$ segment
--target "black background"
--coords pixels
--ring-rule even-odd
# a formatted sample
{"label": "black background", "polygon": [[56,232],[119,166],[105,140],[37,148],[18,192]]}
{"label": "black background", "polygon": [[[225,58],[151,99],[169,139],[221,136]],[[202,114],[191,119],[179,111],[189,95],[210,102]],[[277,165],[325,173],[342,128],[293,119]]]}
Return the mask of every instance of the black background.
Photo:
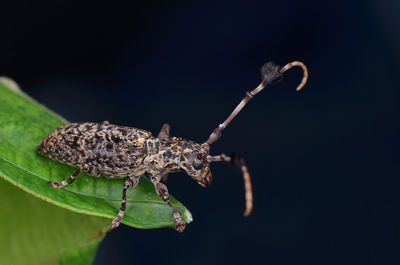
{"label": "black background", "polygon": [[0,27],[0,74],[14,78],[28,94],[71,121],[103,121],[145,129],[157,134],[163,122],[171,123],[171,134],[200,142],[205,141],[212,130],[223,121],[248,90],[257,86],[260,80],[259,67],[270,59],[282,65],[293,60],[302,60],[309,66],[310,80],[302,92],[294,92],[301,77],[301,70],[294,69],[287,73],[283,81],[261,92],[226,130],[221,140],[212,146],[212,154],[236,152],[245,158],[253,178],[255,205],[254,213],[248,218],[243,218],[244,200],[242,176],[223,163],[212,165],[214,183],[205,190],[183,173],[171,175],[167,183],[171,193],[191,210],[194,220],[182,235],[170,229],[141,230],[123,226],[108,234],[100,247],[95,261],[95,265],[108,264],[399,264],[400,232],[398,155],[399,137],[400,12],[400,1],[210,1],[132,1],[128,4],[100,0],[92,2],[53,1],[49,2],[15,1],[1,4]]}

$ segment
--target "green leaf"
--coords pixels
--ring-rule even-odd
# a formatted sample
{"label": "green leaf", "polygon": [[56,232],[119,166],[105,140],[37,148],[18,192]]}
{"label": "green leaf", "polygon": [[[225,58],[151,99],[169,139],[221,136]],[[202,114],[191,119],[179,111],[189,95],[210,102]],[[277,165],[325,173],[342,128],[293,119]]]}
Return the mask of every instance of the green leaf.
{"label": "green leaf", "polygon": [[77,248],[73,248],[72,250],[68,251],[66,251],[60,255],[60,265],[81,265],[92,264],[94,260],[97,249],[100,243],[102,238],[101,238],[94,240],[85,245],[83,245]]}
{"label": "green leaf", "polygon": [[[50,132],[59,126],[67,122],[37,103],[17,88],[10,89],[2,83],[0,89],[0,175],[10,182],[31,194],[56,205],[81,213],[110,218],[114,218],[118,212],[120,206],[124,179],[91,178],[82,172],[74,183],[61,189],[55,189],[47,183],[49,179],[63,180],[69,177],[75,169],[36,154],[36,149],[43,138]],[[139,228],[156,228],[169,226],[173,227],[174,223],[172,209],[156,194],[153,184],[147,179],[142,177],[137,188],[128,191],[128,202],[126,212],[122,223]],[[179,208],[185,221],[190,222],[192,218],[190,213],[182,205],[172,198],[172,202]]]}
{"label": "green leaf", "polygon": [[0,216],[1,220],[0,231],[0,264],[5,265],[54,265],[58,264],[79,265],[87,265],[92,264],[98,245],[104,236],[104,229],[109,223],[108,219],[80,214],[55,206],[34,197],[5,181],[0,178],[0,192],[1,196],[0,205]]}
{"label": "green leaf", "polygon": [[[43,138],[51,131],[68,122],[37,103],[21,91],[12,80],[0,77],[0,175],[4,180],[0,179],[0,217],[2,221],[0,228],[0,264],[7,265],[45,264],[50,265],[62,264],[75,265],[88,265],[92,263],[98,246],[111,222],[118,212],[120,205],[124,180],[120,179],[92,178],[82,172],[74,183],[62,189],[55,189],[48,184],[48,179],[62,180],[68,177],[75,169],[36,154],[36,149]],[[158,197],[151,182],[143,176],[135,189],[128,191],[128,201],[123,223],[139,228],[173,227],[173,214],[169,206]],[[171,201],[180,209],[183,218],[187,223],[192,220],[191,213],[172,197]]]}
{"label": "green leaf", "polygon": [[[4,215],[2,220],[10,220],[2,228],[6,227],[9,234],[14,229],[26,229],[23,222],[22,227],[14,226],[15,217],[14,210],[26,222],[32,220],[31,215],[38,217],[38,221],[44,228],[36,228],[32,222],[29,227],[39,233],[45,233],[47,227],[54,223],[58,226],[63,235],[68,237],[68,230],[82,230],[78,227],[84,227],[92,237],[95,233],[80,223],[91,222],[95,231],[99,231],[109,225],[112,221],[98,217],[114,218],[118,212],[120,206],[124,179],[91,178],[82,172],[74,183],[61,189],[54,189],[47,181],[51,179],[60,181],[69,177],[75,169],[36,154],[36,149],[43,138],[50,132],[59,126],[68,122],[39,104],[25,94],[11,80],[4,78],[0,78],[0,176],[26,192],[50,203],[75,212],[88,215],[76,214],[48,204],[34,198],[21,191],[0,192],[3,204],[1,214],[5,208],[10,215]],[[148,228],[173,227],[174,223],[172,210],[156,193],[153,185],[147,178],[142,177],[137,187],[127,192],[128,201],[123,223],[138,228]],[[88,236],[84,236],[84,245],[64,252],[59,261],[66,264],[77,264],[71,260],[82,260],[79,256],[83,254],[91,259],[101,238],[95,240],[88,240]],[[179,209],[185,222],[192,222],[192,217],[189,211],[181,204],[171,197],[171,200]],[[13,240],[17,240],[16,246],[30,243],[22,242],[23,232],[20,238],[11,235],[8,242],[0,239],[0,244],[9,243]],[[23,214],[26,208],[23,203],[15,204],[13,199],[25,197],[29,209]],[[40,244],[40,234],[35,234],[34,243]],[[59,236],[52,239],[63,243],[63,239]],[[0,262],[4,265],[2,257],[8,253],[1,253]],[[28,264],[16,261],[8,264]],[[84,218],[80,221],[74,221],[74,219]],[[40,220],[40,214],[46,217]],[[61,219],[57,223],[52,219]],[[46,214],[47,210],[51,217]]]}

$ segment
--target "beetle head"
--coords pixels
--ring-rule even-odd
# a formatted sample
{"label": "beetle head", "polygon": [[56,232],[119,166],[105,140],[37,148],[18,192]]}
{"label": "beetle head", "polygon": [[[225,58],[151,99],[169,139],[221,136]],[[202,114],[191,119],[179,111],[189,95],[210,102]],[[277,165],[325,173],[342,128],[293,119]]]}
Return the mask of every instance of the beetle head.
{"label": "beetle head", "polygon": [[207,160],[207,155],[208,157],[210,146],[206,143],[201,145],[191,141],[187,141],[183,147],[180,165],[181,168],[186,171],[188,175],[198,182],[201,186],[205,187],[212,182],[212,175],[210,171],[210,164]]}

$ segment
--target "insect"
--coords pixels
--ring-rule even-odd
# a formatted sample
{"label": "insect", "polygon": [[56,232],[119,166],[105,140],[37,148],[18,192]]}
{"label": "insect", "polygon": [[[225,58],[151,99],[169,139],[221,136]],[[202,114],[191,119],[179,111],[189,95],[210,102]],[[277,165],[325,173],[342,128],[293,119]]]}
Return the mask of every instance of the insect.
{"label": "insect", "polygon": [[179,212],[177,207],[170,203],[168,189],[161,181],[170,173],[184,170],[192,178],[204,187],[212,182],[212,177],[210,169],[210,163],[219,161],[228,162],[241,171],[244,179],[246,207],[244,215],[249,216],[253,207],[252,187],[249,172],[243,159],[235,156],[222,154],[215,156],[210,155],[210,146],[221,137],[222,132],[251,99],[268,85],[281,80],[285,71],[295,66],[300,66],[303,70],[303,78],[296,90],[300,90],[305,84],[308,78],[308,70],[302,62],[294,61],[282,67],[270,62],[263,65],[261,69],[262,81],[260,85],[251,92],[246,92],[246,95],[226,120],[216,128],[205,142],[201,144],[169,135],[170,126],[165,123],[156,138],[150,132],[136,128],[113,125],[106,121],[102,123],[73,123],[57,128],[44,138],[37,149],[37,153],[78,169],[67,179],[59,182],[50,179],[49,183],[55,188],[61,188],[72,183],[82,170],[92,177],[127,178],[122,189],[122,199],[119,212],[111,224],[110,229],[118,227],[122,220],[126,206],[126,191],[137,186],[141,175],[146,174],[154,184],[157,194],[172,208],[175,228],[179,232],[184,231],[186,225]]}

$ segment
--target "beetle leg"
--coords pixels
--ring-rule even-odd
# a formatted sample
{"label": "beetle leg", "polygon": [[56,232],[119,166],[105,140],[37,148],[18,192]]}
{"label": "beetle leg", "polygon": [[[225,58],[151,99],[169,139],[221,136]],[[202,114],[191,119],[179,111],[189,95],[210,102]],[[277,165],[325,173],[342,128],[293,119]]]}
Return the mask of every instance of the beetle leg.
{"label": "beetle leg", "polygon": [[125,182],[122,195],[122,199],[120,209],[118,214],[112,222],[112,225],[110,226],[110,230],[115,228],[119,226],[121,222],[124,215],[125,210],[126,206],[126,193],[128,189],[136,187],[139,181],[139,177],[135,176],[128,178]]}
{"label": "beetle leg", "polygon": [[179,232],[183,232],[186,226],[185,222],[182,218],[177,207],[170,202],[169,195],[167,187],[156,178],[152,177],[151,176],[151,181],[152,181],[156,189],[157,194],[172,208],[173,212],[175,226],[175,230]]}
{"label": "beetle leg", "polygon": [[88,175],[92,177],[100,177],[101,175],[101,173],[97,167],[94,167],[88,164],[84,164],[81,169],[81,170],[86,172],[87,174]]}
{"label": "beetle leg", "polygon": [[72,183],[77,177],[79,174],[81,170],[81,168],[79,168],[66,180],[64,180],[60,182],[52,180],[49,180],[49,183],[55,188],[61,188],[67,185]]}
{"label": "beetle leg", "polygon": [[164,123],[159,133],[157,138],[161,139],[165,139],[169,138],[170,125],[166,123]]}
{"label": "beetle leg", "polygon": [[165,182],[168,180],[168,173],[163,173],[165,174],[161,174],[161,179],[164,183]]}

